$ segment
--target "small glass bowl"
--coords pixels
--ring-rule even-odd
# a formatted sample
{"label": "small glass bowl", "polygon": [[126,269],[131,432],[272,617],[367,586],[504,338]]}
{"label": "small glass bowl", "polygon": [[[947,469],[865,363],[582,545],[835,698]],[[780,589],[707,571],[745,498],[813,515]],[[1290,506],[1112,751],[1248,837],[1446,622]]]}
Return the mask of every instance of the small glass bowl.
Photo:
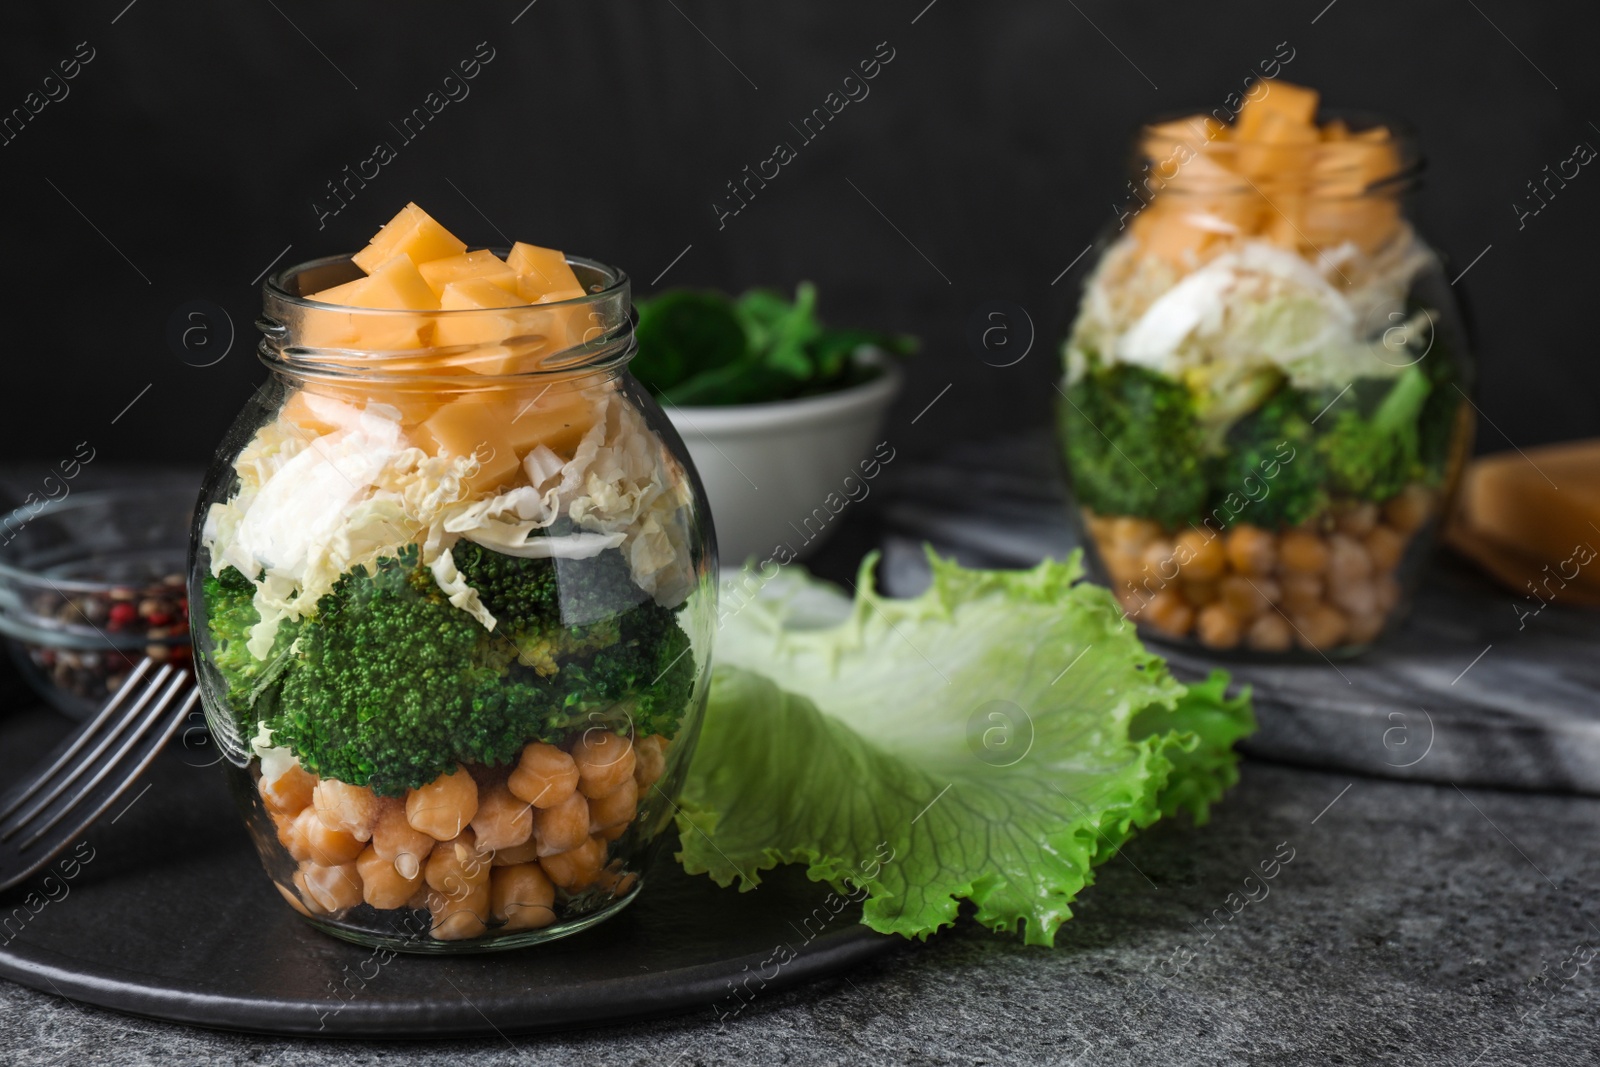
{"label": "small glass bowl", "polygon": [[93,716],[142,657],[187,663],[191,657],[185,583],[187,547],[196,495],[193,487],[145,486],[86,492],[18,508],[0,518],[0,627],[12,656],[32,687],[60,712],[76,720]]}

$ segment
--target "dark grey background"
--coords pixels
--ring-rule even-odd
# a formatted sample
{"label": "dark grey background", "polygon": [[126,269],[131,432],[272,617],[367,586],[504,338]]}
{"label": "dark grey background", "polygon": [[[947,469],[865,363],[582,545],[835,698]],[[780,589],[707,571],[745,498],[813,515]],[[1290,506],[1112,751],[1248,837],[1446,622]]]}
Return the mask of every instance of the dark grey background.
{"label": "dark grey background", "polygon": [[[1172,3],[935,1],[736,5],[694,0],[433,5],[242,0],[228,5],[100,0],[78,5],[10,5],[0,19],[0,116],[12,109],[85,40],[96,58],[0,152],[5,195],[6,419],[0,422],[0,457],[55,460],[84,438],[115,459],[203,460],[263,371],[253,358],[254,279],[289,244],[283,262],[354,248],[409,198],[475,243],[520,237],[623,265],[643,290],[682,253],[660,284],[779,285],[815,279],[829,320],[916,332],[927,340],[896,413],[896,439],[914,452],[1048,420],[1058,338],[1084,265],[1051,284],[1111,216],[1132,126],[1154,113],[1216,106],[1285,41],[1295,54],[1283,76],[1318,87],[1332,105],[1402,113],[1420,126],[1431,167],[1422,200],[1423,224],[1460,271],[1488,247],[1466,278],[1483,364],[1481,449],[1600,433],[1600,372],[1595,367],[1592,239],[1600,212],[1600,176],[1584,172],[1520,231],[1512,201],[1582,139],[1599,146],[1593,13],[1503,0]],[[791,128],[886,40],[895,57],[853,103],[723,230],[712,206],[727,181],[797,136]],[[965,325],[979,305],[999,297],[1027,308],[1041,335],[1029,357],[1009,369],[986,366],[967,348]],[[225,309],[239,335],[228,357],[204,369],[187,364],[167,340],[169,320],[192,300]],[[419,105],[483,41],[495,59],[408,145],[390,127]],[[313,202],[383,140],[399,155],[320,231]],[[912,428],[911,420],[951,382],[955,386]]]}

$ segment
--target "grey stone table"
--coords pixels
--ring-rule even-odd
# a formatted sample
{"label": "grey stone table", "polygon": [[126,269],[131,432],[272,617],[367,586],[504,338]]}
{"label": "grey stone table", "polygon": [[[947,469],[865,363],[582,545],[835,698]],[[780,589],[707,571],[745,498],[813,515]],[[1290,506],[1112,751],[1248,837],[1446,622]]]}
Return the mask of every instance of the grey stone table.
{"label": "grey stone table", "polygon": [[[101,1063],[404,1064],[421,1063],[656,1065],[896,1063],[1118,1065],[1175,1064],[1593,1064],[1600,1052],[1595,954],[1600,953],[1600,849],[1594,847],[1600,800],[1360,778],[1251,761],[1239,785],[1206,828],[1159,825],[1106,865],[1050,951],[963,927],[902,948],[853,972],[755,1003],[720,1028],[711,1013],[546,1037],[444,1043],[320,1043],[205,1031],[119,1015],[0,982],[0,1063],[26,1065]],[[1263,861],[1276,877],[1246,882]]]}

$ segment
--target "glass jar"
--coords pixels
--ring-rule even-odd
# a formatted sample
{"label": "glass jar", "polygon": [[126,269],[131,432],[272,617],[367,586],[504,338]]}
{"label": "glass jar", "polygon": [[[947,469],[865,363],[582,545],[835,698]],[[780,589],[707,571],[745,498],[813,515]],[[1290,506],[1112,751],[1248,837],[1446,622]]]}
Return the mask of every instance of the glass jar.
{"label": "glass jar", "polygon": [[714,549],[703,495],[678,435],[625,367],[634,350],[628,277],[597,262],[568,258],[587,295],[564,301],[492,310],[382,311],[322,304],[303,296],[361,276],[347,256],[290,267],[265,285],[260,354],[271,373],[227,434],[203,489],[192,541],[190,589],[198,673],[209,723],[266,870],[288,903],[323,931],[366,945],[420,953],[512,948],[572,933],[615,913],[637,894],[689,763],[704,702],[715,608]]}
{"label": "glass jar", "polygon": [[1439,258],[1412,227],[1406,212],[1421,168],[1414,137],[1392,122],[1352,114],[1314,125],[1315,95],[1290,85],[1267,90],[1311,96],[1300,128],[1264,115],[1231,127],[1201,116],[1146,125],[1139,133],[1128,197],[1098,248],[1064,352],[1060,431],[1081,543],[1088,545],[1091,571],[1116,592],[1130,618],[1150,637],[1214,650],[1315,657],[1357,654],[1400,619],[1471,445],[1474,422],[1467,398],[1473,375],[1459,313]]}

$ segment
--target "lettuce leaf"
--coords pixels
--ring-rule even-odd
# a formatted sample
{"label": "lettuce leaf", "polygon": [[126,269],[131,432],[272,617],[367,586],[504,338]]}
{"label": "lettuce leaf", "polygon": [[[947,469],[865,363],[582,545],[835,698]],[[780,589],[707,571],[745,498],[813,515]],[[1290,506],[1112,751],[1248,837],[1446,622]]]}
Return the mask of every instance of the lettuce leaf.
{"label": "lettuce leaf", "polygon": [[[968,570],[931,554],[934,583],[917,599],[892,600],[871,592],[875,556],[864,561],[854,602],[817,582],[783,573],[747,602],[726,603],[709,705],[678,818],[684,869],[749,890],[777,863],[805,862],[810,877],[864,897],[863,921],[876,930],[921,938],[954,922],[962,899],[976,905],[976,920],[998,931],[1022,930],[1027,943],[1050,945],[1075,896],[1133,831],[1184,808],[1199,820],[1237,777],[1232,744],[1255,728],[1247,696],[1226,699],[1226,674],[1189,687],[1171,677],[1160,658],[1144,649],[1108,591],[1083,583],[1079,555],[1022,572]],[[736,594],[762,582],[749,570],[728,588]]]}

